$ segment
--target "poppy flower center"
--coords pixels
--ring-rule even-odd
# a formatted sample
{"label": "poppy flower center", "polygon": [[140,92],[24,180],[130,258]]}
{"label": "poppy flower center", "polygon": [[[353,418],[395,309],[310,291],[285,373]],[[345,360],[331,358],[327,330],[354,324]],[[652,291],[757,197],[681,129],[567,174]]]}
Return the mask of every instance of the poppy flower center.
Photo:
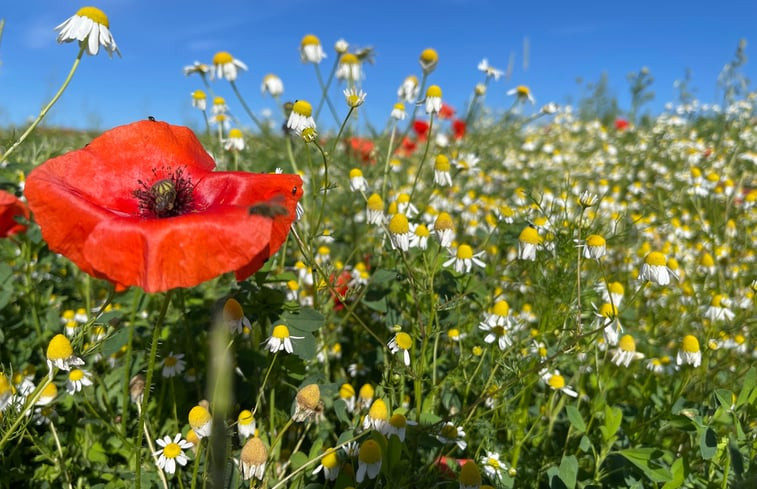
{"label": "poppy flower center", "polygon": [[[192,194],[194,187],[189,177],[184,175],[183,169],[179,168],[167,178],[160,179],[151,184],[141,180],[137,181],[142,188],[134,191],[133,195],[138,199],[140,214],[144,217],[154,217],[161,218],[172,217],[188,213],[191,209],[193,198]],[[157,177],[157,171],[153,169],[153,174]]]}

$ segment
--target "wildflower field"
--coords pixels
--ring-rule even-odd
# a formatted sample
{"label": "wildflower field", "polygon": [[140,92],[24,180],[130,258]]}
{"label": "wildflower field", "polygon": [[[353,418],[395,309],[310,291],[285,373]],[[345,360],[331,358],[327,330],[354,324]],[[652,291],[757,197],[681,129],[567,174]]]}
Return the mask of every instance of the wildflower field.
{"label": "wildflower field", "polygon": [[[57,27],[59,42],[78,46],[78,56],[63,86],[30,126],[0,130],[0,487],[175,488],[659,488],[757,488],[757,350],[755,300],[757,289],[757,95],[738,72],[745,59],[743,43],[722,71],[723,104],[704,106],[684,91],[661,114],[641,116],[652,79],[645,69],[629,77],[633,106],[622,110],[589,98],[579,106],[537,105],[528,86],[507,86],[506,74],[483,60],[478,65],[480,79],[463,108],[445,104],[444,79],[435,79],[435,67],[444,61],[433,48],[418,54],[417,72],[397,82],[397,102],[377,128],[363,124],[359,114],[372,100],[361,86],[363,64],[374,61],[370,49],[354,49],[342,39],[329,48],[313,35],[304,36],[291,62],[312,64],[321,100],[299,100],[275,74],[263,78],[260,95],[245,82],[245,53],[222,52],[186,67],[184,75],[196,80],[197,131],[152,117],[97,133],[55,130],[38,125],[90,55],[120,55],[105,13],[87,6]],[[281,112],[255,115],[246,100],[272,96]],[[485,99],[492,89],[510,93],[512,106],[491,108]]]}

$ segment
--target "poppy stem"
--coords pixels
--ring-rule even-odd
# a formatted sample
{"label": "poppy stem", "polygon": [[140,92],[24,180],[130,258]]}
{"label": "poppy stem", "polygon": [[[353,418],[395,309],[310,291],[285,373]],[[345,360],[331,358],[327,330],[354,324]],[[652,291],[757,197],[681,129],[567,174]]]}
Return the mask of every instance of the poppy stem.
{"label": "poppy stem", "polygon": [[145,382],[145,387],[139,412],[137,440],[135,445],[136,457],[136,466],[135,464],[136,475],[135,480],[137,489],[141,489],[141,480],[142,444],[143,428],[145,424],[145,412],[147,408],[151,389],[151,384],[155,367],[157,354],[157,348],[163,324],[172,295],[172,289],[165,293],[161,308],[158,317],[154,326]]}
{"label": "poppy stem", "polygon": [[81,44],[80,50],[74,62],[72,67],[62,85],[50,101],[41,111],[37,117],[20,137],[0,158],[0,163],[5,162],[8,158],[25,140],[38,125],[61,96],[67,87],[78,67],[87,44],[83,42]]}

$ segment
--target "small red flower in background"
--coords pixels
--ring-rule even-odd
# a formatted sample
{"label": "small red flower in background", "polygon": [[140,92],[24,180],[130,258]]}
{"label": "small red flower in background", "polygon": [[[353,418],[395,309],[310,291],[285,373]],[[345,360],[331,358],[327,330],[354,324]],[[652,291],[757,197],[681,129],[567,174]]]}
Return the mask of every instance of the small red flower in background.
{"label": "small red flower in background", "polygon": [[623,131],[627,129],[629,126],[629,122],[626,120],[622,118],[617,118],[619,119],[616,119],[614,124],[616,129],[619,131]]}
{"label": "small red flower in background", "polygon": [[454,139],[459,140],[463,138],[466,132],[466,122],[460,119],[455,119],[452,123],[452,127],[453,135]]}
{"label": "small red flower in background", "polygon": [[0,190],[0,238],[8,237],[26,231],[26,226],[16,220],[16,217],[23,217],[28,220],[30,216],[29,210],[25,203],[12,194],[5,191]]}
{"label": "small red flower in background", "polygon": [[348,147],[351,152],[357,159],[363,163],[370,163],[374,162],[374,153],[373,153],[375,145],[373,141],[367,138],[355,137],[348,138]]}
{"label": "small red flower in background", "polygon": [[429,123],[423,120],[417,120],[413,122],[413,131],[416,133],[418,141],[422,142],[427,140],[429,128]]}
{"label": "small red flower in background", "polygon": [[441,109],[439,112],[439,118],[442,119],[452,119],[455,115],[456,111],[453,107],[443,102],[442,105]]}
{"label": "small red flower in background", "polygon": [[417,143],[413,140],[405,136],[402,141],[399,147],[394,151],[397,155],[406,157],[413,154],[417,148]]}
{"label": "small red flower in background", "polygon": [[86,147],[49,160],[31,172],[26,181],[25,195],[50,249],[66,256],[87,274],[113,282],[119,286],[138,286],[149,292],[165,291],[177,287],[190,287],[233,270],[238,281],[249,277],[284,243],[296,213],[296,205],[302,194],[302,181],[298,175],[214,172],[215,163],[189,128],[154,121],[143,121],[111,129],[95,139]]}
{"label": "small red flower in background", "polygon": [[352,277],[349,271],[344,270],[336,277],[332,274],[329,278],[331,284],[336,294],[332,291],[331,293],[334,303],[334,310],[340,310],[344,308],[344,305],[347,298],[347,294]]}

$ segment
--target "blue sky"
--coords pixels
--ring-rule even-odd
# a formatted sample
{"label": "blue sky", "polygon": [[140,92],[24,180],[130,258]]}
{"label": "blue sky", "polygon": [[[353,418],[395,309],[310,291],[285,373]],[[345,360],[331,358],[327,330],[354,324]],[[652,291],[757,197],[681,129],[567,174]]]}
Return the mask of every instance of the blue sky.
{"label": "blue sky", "polygon": [[[340,37],[357,47],[374,46],[376,65],[366,65],[363,86],[368,95],[364,108],[373,123],[382,127],[396,97],[397,87],[408,74],[420,74],[417,58],[422,49],[433,46],[440,54],[440,64],[430,80],[443,88],[445,101],[460,109],[482,77],[475,67],[485,56],[493,66],[505,69],[512,52],[516,58],[511,78],[490,84],[486,103],[497,108],[507,108],[512,101],[504,92],[518,84],[529,85],[539,105],[552,101],[562,104],[579,98],[583,91],[575,80],[596,81],[605,70],[623,109],[628,107],[626,74],[647,65],[653,75],[656,98],[649,108],[657,112],[677,95],[672,83],[690,67],[697,96],[704,102],[717,101],[716,78],[725,63],[732,58],[740,37],[757,43],[757,1],[707,1],[564,2],[510,2],[490,0],[376,1],[235,0],[220,2],[185,0],[103,0],[92,3],[108,15],[112,31],[123,57],[111,59],[104,53],[85,57],[68,90],[50,114],[46,123],[59,126],[107,128],[151,116],[177,124],[202,125],[201,115],[191,108],[189,92],[202,87],[200,78],[183,76],[182,68],[196,60],[210,62],[214,53],[224,49],[250,66],[236,82],[254,111],[276,107],[272,99],[260,95],[260,82],[265,73],[274,72],[284,80],[284,98],[317,101],[319,91],[313,67],[299,62],[298,48],[301,37],[311,32],[320,38],[329,56],[321,66],[327,74],[335,57],[332,45]],[[40,109],[62,83],[78,51],[74,44],[56,45],[54,27],[85,5],[61,0],[32,0],[24,2],[6,1],[0,14],[7,21],[0,48],[0,125],[21,124]],[[214,91],[224,96],[241,119],[247,121],[225,80],[213,82]],[[757,61],[752,61],[742,70],[750,79],[757,80]],[[530,40],[529,66],[523,69],[523,39]],[[746,54],[756,52],[751,44]]]}

